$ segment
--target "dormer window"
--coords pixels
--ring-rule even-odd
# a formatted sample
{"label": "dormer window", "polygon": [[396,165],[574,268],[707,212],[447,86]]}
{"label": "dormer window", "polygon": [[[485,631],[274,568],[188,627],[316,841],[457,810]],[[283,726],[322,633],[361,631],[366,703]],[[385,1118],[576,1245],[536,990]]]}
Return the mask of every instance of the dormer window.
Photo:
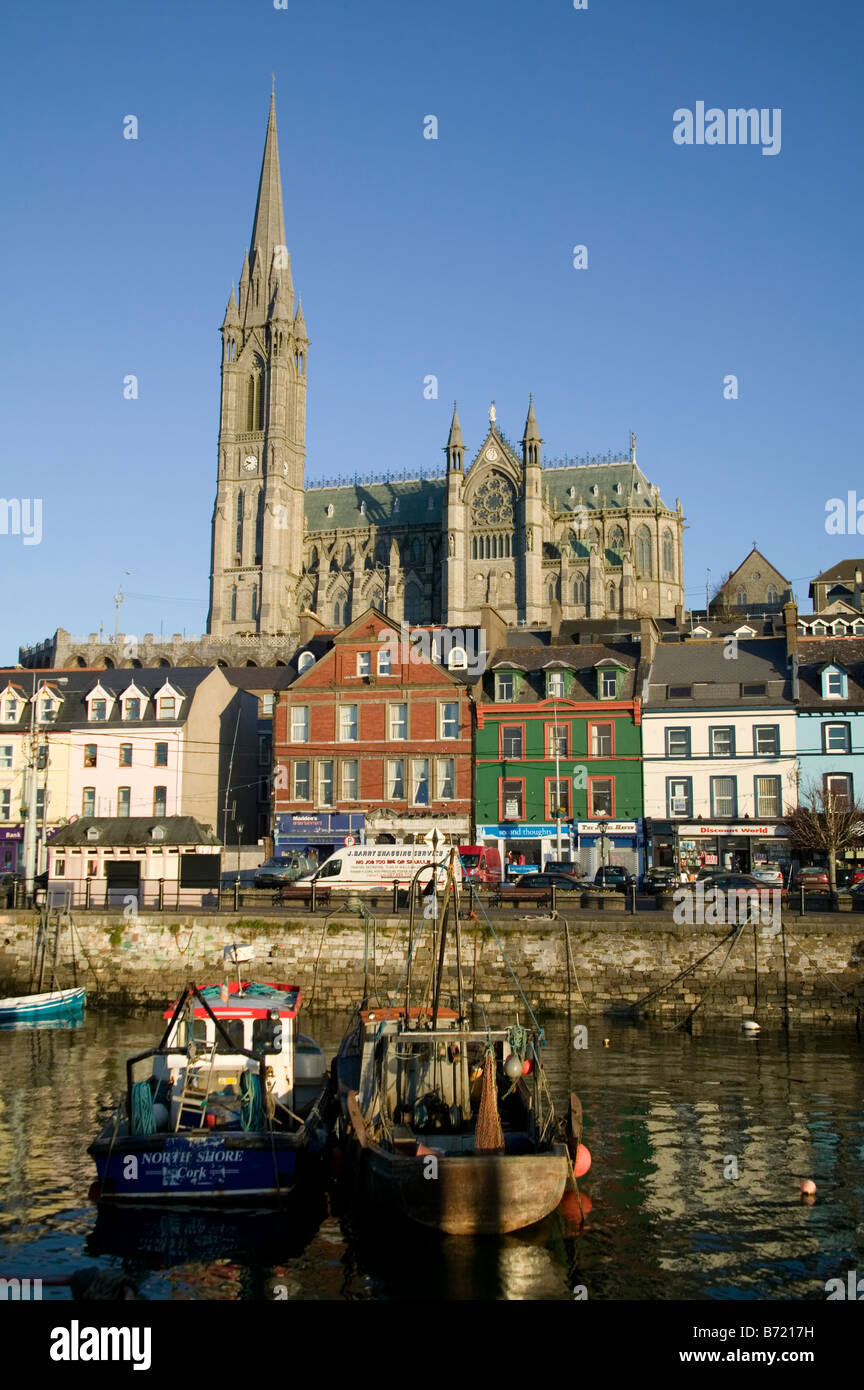
{"label": "dormer window", "polygon": [[141,719],[141,700],[137,697],[131,697],[124,700],[123,705],[123,720],[136,721]]}
{"label": "dormer window", "polygon": [[88,841],[93,842],[98,841],[100,833],[98,827],[92,826],[86,830],[86,837]]}
{"label": "dormer window", "polygon": [[603,670],[600,674],[600,699],[614,699],[617,695],[617,673],[613,670]]}
{"label": "dormer window", "polygon": [[547,673],[547,696],[551,698],[561,698],[565,695],[564,682],[564,671],[553,671]]}
{"label": "dormer window", "polygon": [[88,720],[92,722],[106,722],[115,698],[98,683],[85,698]]}
{"label": "dormer window", "polygon": [[18,722],[19,700],[13,695],[7,695],[3,701],[3,722]]}
{"label": "dormer window", "polygon": [[837,666],[825,668],[822,673],[822,698],[845,699],[848,694],[846,673]]}
{"label": "dormer window", "polygon": [[107,713],[108,703],[106,699],[102,698],[96,698],[90,700],[89,707],[89,720],[100,722],[107,720]]}
{"label": "dormer window", "polygon": [[453,646],[450,651],[447,664],[450,670],[466,670],[468,665],[467,653],[466,649],[458,646]]}
{"label": "dormer window", "polygon": [[515,683],[513,674],[509,672],[496,673],[495,680],[495,698],[499,701],[511,701],[514,699]]}
{"label": "dormer window", "polygon": [[298,673],[302,673],[311,667],[315,662],[315,658],[313,652],[305,651],[300,653],[298,660]]}
{"label": "dormer window", "polygon": [[334,513],[334,509],[332,504],[327,504],[325,509],[326,517],[332,517]]}
{"label": "dormer window", "polygon": [[159,697],[158,706],[158,719],[170,719],[172,720],[176,718],[176,699],[172,696]]}
{"label": "dormer window", "polygon": [[45,696],[41,699],[39,718],[41,722],[52,722],[56,716],[57,710],[57,705],[53,698],[49,696]]}

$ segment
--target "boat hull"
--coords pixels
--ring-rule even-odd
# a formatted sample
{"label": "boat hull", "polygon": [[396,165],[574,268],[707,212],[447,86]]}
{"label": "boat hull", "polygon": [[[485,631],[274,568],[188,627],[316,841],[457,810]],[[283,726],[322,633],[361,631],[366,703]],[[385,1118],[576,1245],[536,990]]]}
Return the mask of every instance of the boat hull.
{"label": "boat hull", "polygon": [[566,1146],[556,1143],[546,1153],[522,1154],[447,1156],[431,1162],[432,1157],[406,1157],[372,1144],[356,1150],[364,1182],[371,1196],[402,1217],[450,1235],[499,1235],[517,1231],[541,1221],[559,1206],[571,1168]]}
{"label": "boat hull", "polygon": [[321,1155],[321,1146],[310,1142],[307,1133],[234,1132],[218,1135],[208,1131],[119,1138],[112,1143],[113,1126],[107,1127],[87,1150],[97,1165],[96,1200],[123,1203],[156,1202],[170,1204],[196,1202],[215,1203],[276,1200],[290,1192],[303,1174]]}
{"label": "boat hull", "polygon": [[0,1024],[62,1020],[80,1016],[85,1006],[86,990],[82,988],[52,991],[47,993],[28,995],[0,1000]]}

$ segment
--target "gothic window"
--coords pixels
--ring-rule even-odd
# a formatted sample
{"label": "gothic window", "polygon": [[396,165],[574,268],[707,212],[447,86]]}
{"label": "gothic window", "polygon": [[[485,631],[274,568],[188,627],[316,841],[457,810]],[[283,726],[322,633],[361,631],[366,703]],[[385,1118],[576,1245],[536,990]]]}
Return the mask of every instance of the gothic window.
{"label": "gothic window", "polygon": [[738,588],[736,595],[736,605],[742,607],[746,607],[748,601],[746,588]]}
{"label": "gothic window", "polygon": [[231,592],[230,615],[231,622],[237,621],[237,591],[235,586]]}
{"label": "gothic window", "polygon": [[255,565],[261,565],[263,560],[264,503],[263,491],[259,490],[257,497],[257,508],[255,542]]}
{"label": "gothic window", "polygon": [[415,537],[412,541],[410,555],[412,564],[420,562],[422,550],[420,540]]}
{"label": "gothic window", "polygon": [[247,431],[255,431],[263,429],[263,408],[262,365],[257,358],[256,363],[248,382],[247,397],[247,418],[246,427]]}
{"label": "gothic window", "polygon": [[493,474],[478,487],[472,502],[472,526],[480,528],[504,524],[513,525],[515,512],[515,494],[511,483],[501,475]]}
{"label": "gothic window", "polygon": [[240,490],[237,495],[235,548],[237,561],[239,563],[242,557],[243,537],[244,497],[242,490]]}
{"label": "gothic window", "polygon": [[651,540],[650,533],[646,527],[642,526],[637,533],[636,542],[636,549],[637,571],[641,574],[651,575],[652,571]]}
{"label": "gothic window", "polygon": [[586,601],[586,589],[585,578],[581,575],[577,575],[573,588],[573,602],[577,605],[584,606]]}
{"label": "gothic window", "polygon": [[405,590],[404,613],[406,622],[420,622],[421,612],[421,600],[419,591],[415,584],[409,584]]}
{"label": "gothic window", "polygon": [[350,544],[346,544],[344,554],[343,567],[347,569],[351,568],[353,560],[352,548],[351,548]]}
{"label": "gothic window", "polygon": [[613,553],[613,562],[620,563],[624,546],[624,532],[619,526],[615,526],[612,531],[609,540],[609,548]]}
{"label": "gothic window", "polygon": [[381,540],[377,543],[375,555],[377,564],[386,567],[388,563],[389,549],[385,541]]}
{"label": "gothic window", "polygon": [[258,614],[258,593],[257,588],[253,588],[251,594],[251,617],[253,621],[257,620]]}
{"label": "gothic window", "polygon": [[554,578],[549,580],[548,589],[548,600],[550,605],[559,598],[560,591],[558,578]]}
{"label": "gothic window", "polygon": [[317,547],[313,546],[310,553],[307,567],[309,571],[317,571],[319,566],[319,557]]}
{"label": "gothic window", "polygon": [[475,535],[472,539],[472,559],[478,559],[477,550],[477,538]]}
{"label": "gothic window", "polygon": [[335,600],[333,606],[333,618],[334,626],[339,627],[347,625],[349,618],[349,603],[346,596],[340,595]]}
{"label": "gothic window", "polygon": [[588,532],[587,541],[589,549],[595,547],[599,548],[600,542],[600,531],[595,527]]}
{"label": "gothic window", "polygon": [[382,593],[380,591],[376,591],[371,595],[370,602],[370,606],[377,611],[382,612],[384,611],[384,602]]}
{"label": "gothic window", "polygon": [[662,546],[663,568],[664,574],[670,576],[674,574],[674,554],[673,539],[671,531],[668,528],[664,530],[662,537]]}
{"label": "gothic window", "polygon": [[607,605],[609,614],[616,614],[618,606],[616,589],[614,583],[610,583],[607,592]]}
{"label": "gothic window", "polygon": [[771,604],[776,604],[778,601],[778,589],[773,585],[769,585],[766,592],[766,601]]}

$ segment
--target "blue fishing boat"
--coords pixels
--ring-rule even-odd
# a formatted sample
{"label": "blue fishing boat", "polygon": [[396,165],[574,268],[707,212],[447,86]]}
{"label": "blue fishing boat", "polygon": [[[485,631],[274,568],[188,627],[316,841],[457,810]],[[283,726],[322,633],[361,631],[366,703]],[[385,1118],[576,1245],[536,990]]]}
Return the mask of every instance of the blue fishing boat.
{"label": "blue fishing boat", "polygon": [[63,1022],[77,1023],[81,1018],[85,1006],[86,992],[84,987],[64,990],[55,990],[38,994],[29,994],[0,1000],[0,1026],[5,1026],[24,1023]]}
{"label": "blue fishing boat", "polygon": [[330,1084],[322,1048],[296,1030],[302,995],[295,985],[242,982],[197,988],[192,982],[185,987],[175,1008],[166,1012],[167,1026],[158,1046],[127,1059],[127,1086],[113,1115],[87,1151],[96,1162],[98,1178],[90,1193],[97,1202],[215,1203],[279,1201],[320,1161],[328,1137]]}

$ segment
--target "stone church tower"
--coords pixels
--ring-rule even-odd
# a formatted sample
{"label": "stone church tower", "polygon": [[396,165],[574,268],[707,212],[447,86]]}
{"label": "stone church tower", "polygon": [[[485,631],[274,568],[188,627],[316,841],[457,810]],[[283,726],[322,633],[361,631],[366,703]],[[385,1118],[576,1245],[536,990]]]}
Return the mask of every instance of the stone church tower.
{"label": "stone church tower", "polygon": [[239,302],[232,287],[222,326],[222,380],[217,493],[213,517],[209,633],[226,638],[241,633],[286,634],[296,629],[296,591],[302,567],[307,356],[309,345],[300,301],[296,308],[289,251],[286,247],[274,97],[271,102],[250,247],[245,255],[239,285]]}

